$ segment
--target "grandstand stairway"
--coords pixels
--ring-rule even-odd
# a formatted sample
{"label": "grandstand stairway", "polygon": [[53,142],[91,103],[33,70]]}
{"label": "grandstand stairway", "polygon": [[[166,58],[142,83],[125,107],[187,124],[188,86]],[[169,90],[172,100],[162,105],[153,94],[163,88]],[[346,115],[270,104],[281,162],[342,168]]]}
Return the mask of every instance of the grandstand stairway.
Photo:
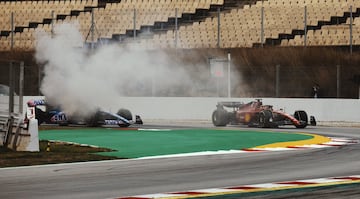
{"label": "grandstand stairway", "polygon": [[[105,1],[101,1],[104,3],[97,5],[99,6],[85,6],[83,10],[71,10],[71,11],[69,15],[59,14],[55,15],[54,18],[56,20],[65,20],[66,17],[71,16],[77,16],[81,13],[79,12],[91,12],[93,8],[96,8],[105,7],[106,2]],[[45,18],[41,21],[43,22],[38,22],[30,21],[28,24],[28,26],[15,26],[14,29],[14,33],[19,33],[23,32],[25,28],[37,28],[39,25],[50,24],[52,23],[53,19],[49,18]],[[11,30],[0,30],[0,37],[6,37],[10,36]]]}
{"label": "grandstand stairway", "polygon": [[[233,8],[242,7],[246,4],[250,5],[255,4],[257,0],[246,0],[242,1],[232,0],[224,0],[224,5],[210,5],[210,9],[196,9],[195,13],[184,13],[178,17],[178,26],[190,24],[196,21],[201,21],[208,17],[212,16],[217,15],[218,8],[221,12],[228,11]],[[68,17],[75,16],[79,16],[81,12],[91,12],[93,8],[105,8],[108,4],[115,3],[120,3],[122,0],[98,0],[98,6],[86,6],[82,9],[71,10],[69,14],[56,14],[54,17],[55,20],[64,20]],[[145,25],[141,26],[140,30],[136,30],[136,35],[139,35],[141,33],[148,32],[150,31],[155,33],[158,32],[163,32],[169,29],[174,29],[175,19],[174,17],[169,17],[167,22],[157,22],[152,26]],[[44,17],[42,21],[30,21],[27,26],[14,26],[14,33],[22,33],[26,28],[31,29],[29,28],[35,29],[40,25],[51,24],[54,19]],[[118,34],[113,34],[111,41],[112,40],[120,41],[128,37],[132,37],[134,34],[133,30],[127,30],[126,34],[122,35]],[[0,37],[6,37],[10,36],[11,30],[0,30]],[[107,39],[105,38],[99,38],[100,41]]]}
{"label": "grandstand stairway", "polygon": [[[191,25],[195,22],[203,22],[207,18],[217,17],[217,11],[220,10],[220,12],[225,13],[231,12],[232,9],[242,9],[246,6],[251,6],[260,2],[257,0],[244,0],[240,1],[236,0],[224,0],[222,4],[211,4],[209,8],[196,8],[194,12],[182,12],[177,19],[178,27],[183,26]],[[136,28],[134,35],[134,30],[129,27],[125,32],[118,33],[109,31],[110,34],[105,36],[105,38],[97,37],[99,43],[105,40],[116,41],[124,41],[128,38],[132,39],[135,34],[138,38],[147,37],[152,37],[156,34],[162,34],[169,30],[175,30],[175,17],[167,15],[164,21],[155,21],[149,25],[145,24],[140,25],[140,28]],[[81,7],[73,8],[68,13],[55,14],[54,19],[58,21],[64,21],[73,17],[77,17],[83,13],[90,13],[94,9],[106,9],[112,5],[120,3],[125,0],[98,0],[95,6],[93,3],[91,6],[87,5]],[[269,38],[272,36],[266,36],[264,44],[249,42],[253,47],[264,46],[272,46],[281,45],[282,41],[287,40],[292,40],[297,36],[304,36],[305,34],[304,29],[293,29],[289,28],[289,33],[278,33],[272,35],[278,38]],[[309,25],[305,28],[309,31],[312,30],[319,30],[323,29],[323,26],[342,25],[348,25],[350,17],[350,12],[346,11],[340,16],[341,12],[336,16],[331,16],[328,21],[317,21],[317,25]],[[25,29],[35,29],[42,25],[48,25],[52,23],[53,20],[47,16],[38,20],[25,21],[25,23],[14,26],[14,33],[22,33],[28,31]],[[10,36],[11,30],[0,30],[0,38]],[[360,7],[355,7],[352,13],[353,18],[356,18],[360,16]]]}
{"label": "grandstand stairway", "polygon": [[[333,25],[346,24],[347,20],[351,17],[350,12],[344,12],[343,16],[331,16],[330,20],[328,21],[318,21],[318,24],[315,26],[308,26],[306,27],[307,31],[312,30],[320,30],[323,26],[328,25]],[[287,40],[294,39],[296,35],[305,35],[305,31],[304,30],[294,29],[291,34],[286,34],[280,33],[277,38],[266,38],[265,40],[265,44],[262,46],[275,46],[280,45],[282,40]],[[353,19],[360,16],[360,8],[356,8],[356,12],[352,12],[352,15]],[[259,47],[262,45],[259,43],[254,43],[253,47]]]}
{"label": "grandstand stairway", "polygon": [[[242,7],[245,5],[251,5],[255,4],[258,0],[245,0],[241,1],[235,0],[224,0],[224,5],[210,5],[210,9],[196,9],[195,13],[184,13],[180,16],[179,16],[177,20],[178,26],[187,25],[191,24],[195,22],[203,21],[205,18],[210,17],[217,15],[218,9],[220,9],[220,12],[227,12],[234,8]],[[136,30],[136,35],[145,34],[152,31],[152,34],[160,33],[160,34],[165,32],[171,29],[175,29],[175,17],[168,17],[168,21],[164,22],[156,21],[153,26],[143,25],[140,28],[140,30]],[[112,40],[119,41],[123,41],[127,38],[131,38],[134,34],[134,30],[127,30],[125,34],[113,34]],[[99,40],[106,40],[106,38],[102,38]]]}

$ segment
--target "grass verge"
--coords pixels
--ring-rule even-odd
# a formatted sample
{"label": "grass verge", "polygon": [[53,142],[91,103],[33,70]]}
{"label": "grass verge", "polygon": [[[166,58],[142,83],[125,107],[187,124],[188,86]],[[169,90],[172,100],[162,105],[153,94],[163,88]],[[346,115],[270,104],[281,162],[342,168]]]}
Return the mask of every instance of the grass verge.
{"label": "grass verge", "polygon": [[116,157],[105,156],[94,154],[97,152],[107,152],[111,151],[110,149],[100,148],[95,148],[84,146],[74,145],[62,143],[56,143],[44,141],[40,141],[40,152],[23,152],[13,151],[7,148],[3,147],[0,148],[0,168],[22,166],[39,165],[47,164],[66,163],[76,162],[95,161],[105,160],[120,159]]}

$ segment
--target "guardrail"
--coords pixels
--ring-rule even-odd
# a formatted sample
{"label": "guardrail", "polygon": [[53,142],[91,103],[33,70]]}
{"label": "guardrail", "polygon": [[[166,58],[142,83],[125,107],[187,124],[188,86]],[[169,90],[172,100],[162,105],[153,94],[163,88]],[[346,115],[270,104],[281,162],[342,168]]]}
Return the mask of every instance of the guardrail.
{"label": "guardrail", "polygon": [[24,118],[15,114],[10,115],[2,113],[0,113],[0,146],[6,147],[16,151],[39,151],[38,128],[36,118],[28,121],[24,121]]}
{"label": "guardrail", "polygon": [[11,117],[2,113],[0,113],[0,145],[4,146],[8,144],[6,144],[10,128],[12,125],[13,120],[11,120]]}
{"label": "guardrail", "polygon": [[1,115],[0,113],[0,129],[2,145],[4,146],[8,146],[11,138],[14,132],[14,135],[17,135],[20,127],[19,124],[19,118],[14,115],[10,115],[2,113]]}

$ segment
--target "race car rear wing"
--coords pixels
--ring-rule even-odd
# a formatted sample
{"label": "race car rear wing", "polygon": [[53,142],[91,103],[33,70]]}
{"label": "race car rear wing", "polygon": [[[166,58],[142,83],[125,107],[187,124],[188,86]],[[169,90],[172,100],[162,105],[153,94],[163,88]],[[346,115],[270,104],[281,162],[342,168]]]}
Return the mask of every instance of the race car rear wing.
{"label": "race car rear wing", "polygon": [[246,104],[243,102],[218,102],[217,107],[222,107],[235,108],[239,108],[245,105],[257,104],[257,105],[261,106],[262,104],[262,99],[255,99],[255,100],[250,102]]}
{"label": "race car rear wing", "polygon": [[[240,102],[218,102],[217,107],[217,108],[221,108],[220,109],[225,107],[232,108],[235,110],[238,109],[242,108],[246,106],[258,107],[263,106],[262,101],[261,99],[255,99],[255,100],[245,104],[246,103]],[[269,104],[268,106],[270,107]]]}
{"label": "race car rear wing", "polygon": [[223,107],[234,108],[238,108],[244,105],[244,103],[242,102],[218,102],[217,107]]}

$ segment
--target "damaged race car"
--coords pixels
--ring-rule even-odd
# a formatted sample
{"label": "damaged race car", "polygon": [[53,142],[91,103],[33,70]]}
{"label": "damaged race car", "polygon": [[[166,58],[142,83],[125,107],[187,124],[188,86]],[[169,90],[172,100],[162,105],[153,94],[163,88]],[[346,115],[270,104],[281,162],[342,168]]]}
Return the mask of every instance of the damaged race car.
{"label": "damaged race car", "polygon": [[[280,126],[287,125],[293,125],[297,128],[305,128],[308,124],[316,126],[316,121],[314,115],[309,118],[306,112],[302,110],[295,111],[293,115],[288,114],[281,110],[274,110],[272,105],[263,105],[262,101],[261,99],[257,99],[248,103],[238,102],[218,102],[217,109],[213,112],[212,117],[212,121],[215,126],[225,126],[229,124],[241,124],[248,125],[249,127],[272,128],[276,128]],[[223,107],[232,108],[232,111],[228,111]]]}
{"label": "damaged race car", "polygon": [[[85,125],[92,127],[96,127],[104,125],[117,125],[121,127],[127,127],[133,124],[143,124],[142,118],[138,115],[135,115],[135,121],[133,121],[132,113],[126,109],[120,109],[116,114],[98,109],[92,114],[86,117],[76,116],[67,116],[64,112],[59,109],[50,106],[43,100],[31,100],[27,102],[28,107],[34,107],[35,117],[38,121],[39,125],[44,123],[47,124],[57,124],[62,126],[66,126],[70,124]],[[43,106],[45,110],[43,110],[38,106]]]}

